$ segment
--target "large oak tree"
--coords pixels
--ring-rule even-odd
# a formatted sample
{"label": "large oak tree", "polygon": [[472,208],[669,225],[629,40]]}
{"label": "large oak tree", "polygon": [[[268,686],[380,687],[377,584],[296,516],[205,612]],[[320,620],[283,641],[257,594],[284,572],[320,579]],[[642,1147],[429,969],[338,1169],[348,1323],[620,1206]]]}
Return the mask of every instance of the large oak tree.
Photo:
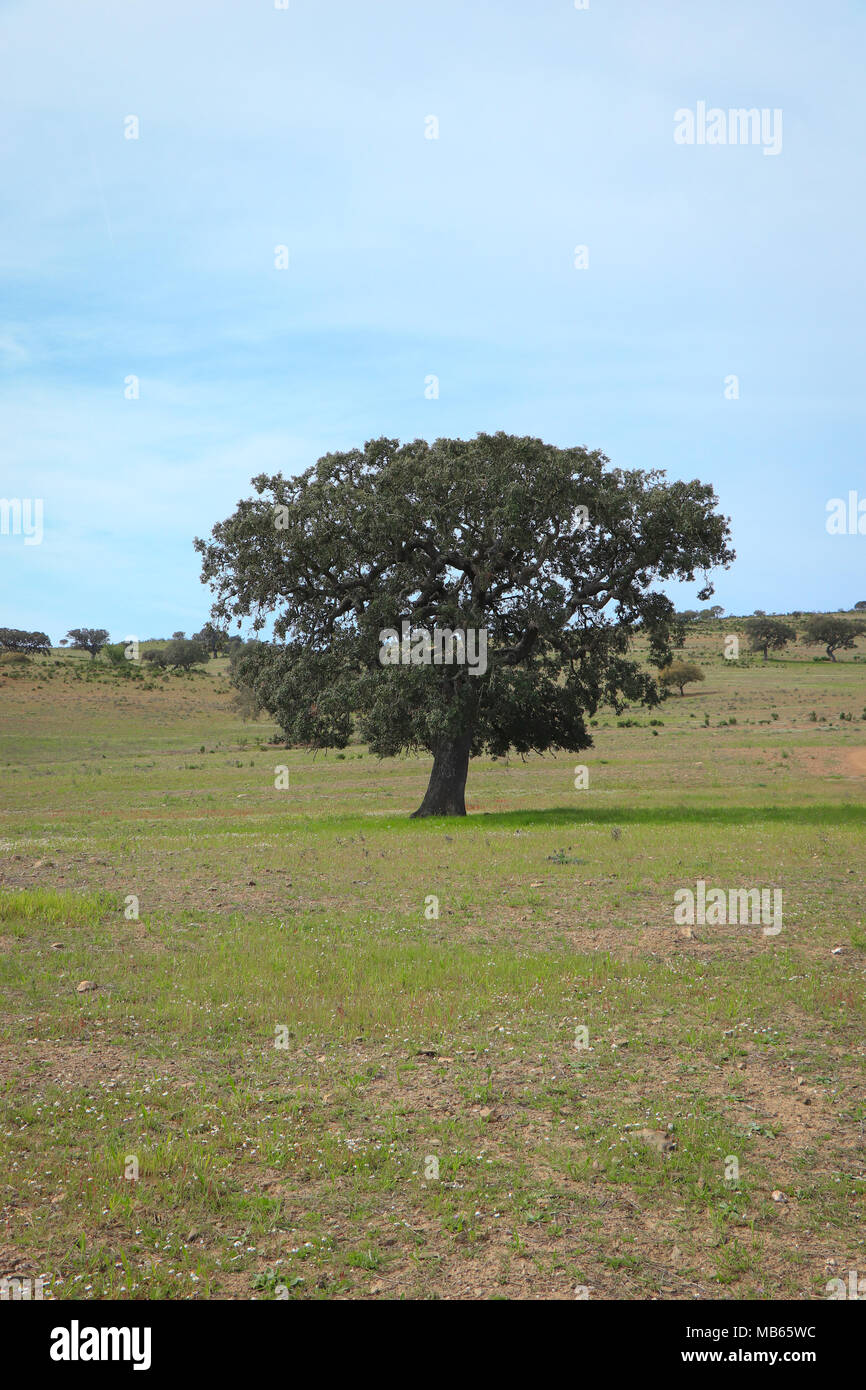
{"label": "large oak tree", "polygon": [[[592,745],[587,722],[601,704],[656,703],[660,697],[654,676],[628,654],[638,630],[648,637],[650,658],[659,667],[670,661],[678,629],[672,604],[656,587],[660,581],[703,577],[702,602],[714,592],[707,571],[730,563],[729,528],[709,484],[666,480],[664,473],[613,469],[603,453],[499,433],[468,440],[371,440],[361,449],[327,455],[299,477],[260,475],[252,480],[256,494],[195,546],[202,556],[202,580],[214,588],[214,622],[250,619],[257,632],[273,620],[273,640],[248,645],[235,661],[234,676],[280,724],[288,741],[320,747],[344,747],[355,728],[378,756],[425,748],[434,757],[429,786],[416,815],[465,815],[464,790],[470,757],[559,748],[577,752]],[[382,665],[380,634],[407,621],[412,629],[487,629],[489,662],[483,676],[460,664]]]}

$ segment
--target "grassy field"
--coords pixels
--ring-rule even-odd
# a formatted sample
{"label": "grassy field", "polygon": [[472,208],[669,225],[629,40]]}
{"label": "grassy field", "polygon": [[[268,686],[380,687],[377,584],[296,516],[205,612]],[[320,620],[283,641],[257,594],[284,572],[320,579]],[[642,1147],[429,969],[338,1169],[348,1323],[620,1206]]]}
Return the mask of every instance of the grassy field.
{"label": "grassy field", "polygon": [[[866,1268],[864,1138],[866,664],[847,652],[833,665],[800,647],[788,659],[724,661],[721,627],[694,632],[683,655],[701,662],[707,679],[653,711],[602,712],[587,753],[471,765],[465,821],[408,821],[425,788],[429,759],[375,760],[361,746],[323,756],[271,745],[275,728],[234,714],[223,661],[188,676],[127,678],[75,654],[0,666],[2,797],[0,911],[0,1194],[0,1275],[43,1276],[56,1298],[818,1298],[831,1277]],[[784,929],[774,937],[751,925],[676,925],[673,894],[703,878],[709,886],[782,888]],[[589,768],[589,788],[575,788],[575,765]]]}

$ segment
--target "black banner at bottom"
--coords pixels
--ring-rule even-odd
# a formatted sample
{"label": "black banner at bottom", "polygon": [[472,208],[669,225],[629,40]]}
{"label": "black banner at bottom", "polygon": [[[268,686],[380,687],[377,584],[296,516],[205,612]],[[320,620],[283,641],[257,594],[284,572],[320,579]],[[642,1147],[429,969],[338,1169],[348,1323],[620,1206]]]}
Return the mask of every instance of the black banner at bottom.
{"label": "black banner at bottom", "polygon": [[[324,1302],[124,1302],[3,1301],[0,1306],[4,1348],[23,1354],[23,1368],[58,1381],[128,1373],[134,1376],[213,1372],[222,1378],[275,1362],[306,1349],[333,1373],[341,1347],[356,1371],[362,1346],[368,1371],[394,1362],[385,1342],[368,1339],[398,1331],[418,1333],[430,1350],[423,1370],[436,1364],[436,1348],[451,1361],[459,1345],[461,1370],[473,1364],[472,1346],[488,1374],[502,1357],[511,1359],[517,1347],[532,1360],[534,1345],[540,1362],[549,1363],[552,1333],[569,1356],[601,1358],[604,1371],[611,1374],[685,1372],[758,1366],[773,1372],[805,1367],[825,1377],[858,1364],[864,1328],[863,1308],[838,1305],[866,1299],[843,1299],[805,1302],[622,1302],[516,1303],[496,1299],[483,1315],[475,1302],[469,1324],[460,1303],[445,1300],[411,1305],[363,1300],[363,1344],[352,1338],[359,1304],[347,1301],[331,1308]],[[498,1322],[507,1307],[508,1323]]]}

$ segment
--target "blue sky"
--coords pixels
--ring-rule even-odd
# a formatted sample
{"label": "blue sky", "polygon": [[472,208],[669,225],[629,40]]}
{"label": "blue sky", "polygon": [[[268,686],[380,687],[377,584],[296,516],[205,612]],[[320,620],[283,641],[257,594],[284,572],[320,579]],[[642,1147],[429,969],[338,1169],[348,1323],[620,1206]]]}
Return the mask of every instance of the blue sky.
{"label": "blue sky", "polygon": [[[827,500],[865,491],[864,426],[863,73],[866,8],[860,3],[605,3],[577,11],[572,0],[293,0],[281,11],[269,0],[79,0],[77,4],[0,2],[0,119],[3,135],[0,337],[0,497],[44,499],[43,543],[0,534],[1,625],[46,629],[55,641],[71,626],[92,625],[143,638],[199,627],[210,606],[191,541],[229,513],[257,471],[300,472],[324,453],[379,436],[465,436],[496,429],[604,449],[614,463],[713,482],[733,525],[736,565],[718,575],[716,600],[732,612],[847,607],[866,596],[866,537],[827,534]],[[676,145],[674,112],[706,106],[782,110],[783,149],[768,157],[759,145]],[[274,246],[289,246],[289,269],[274,269]],[[589,269],[574,269],[574,246],[589,247]],[[124,139],[126,116],[139,117],[139,139]],[[739,377],[739,400],[724,399],[727,376]],[[140,399],[123,396],[129,375],[140,378]],[[427,375],[439,376],[439,399],[425,398]],[[692,606],[697,586],[673,593],[682,606]],[[439,139],[424,138],[429,115],[439,119]]]}

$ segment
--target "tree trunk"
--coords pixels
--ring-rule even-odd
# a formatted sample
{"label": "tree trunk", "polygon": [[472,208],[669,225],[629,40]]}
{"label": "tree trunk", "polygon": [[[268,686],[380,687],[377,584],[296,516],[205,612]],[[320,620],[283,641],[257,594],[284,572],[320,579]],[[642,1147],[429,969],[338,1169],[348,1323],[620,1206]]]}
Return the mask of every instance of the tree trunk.
{"label": "tree trunk", "polygon": [[458,739],[441,744],[434,750],[434,760],[427,789],[421,805],[413,814],[412,818],[432,816],[462,816],[466,814],[464,796],[471,746],[471,733]]}
{"label": "tree trunk", "polygon": [[829,646],[826,648],[829,659],[834,662],[836,660],[833,649]]}

